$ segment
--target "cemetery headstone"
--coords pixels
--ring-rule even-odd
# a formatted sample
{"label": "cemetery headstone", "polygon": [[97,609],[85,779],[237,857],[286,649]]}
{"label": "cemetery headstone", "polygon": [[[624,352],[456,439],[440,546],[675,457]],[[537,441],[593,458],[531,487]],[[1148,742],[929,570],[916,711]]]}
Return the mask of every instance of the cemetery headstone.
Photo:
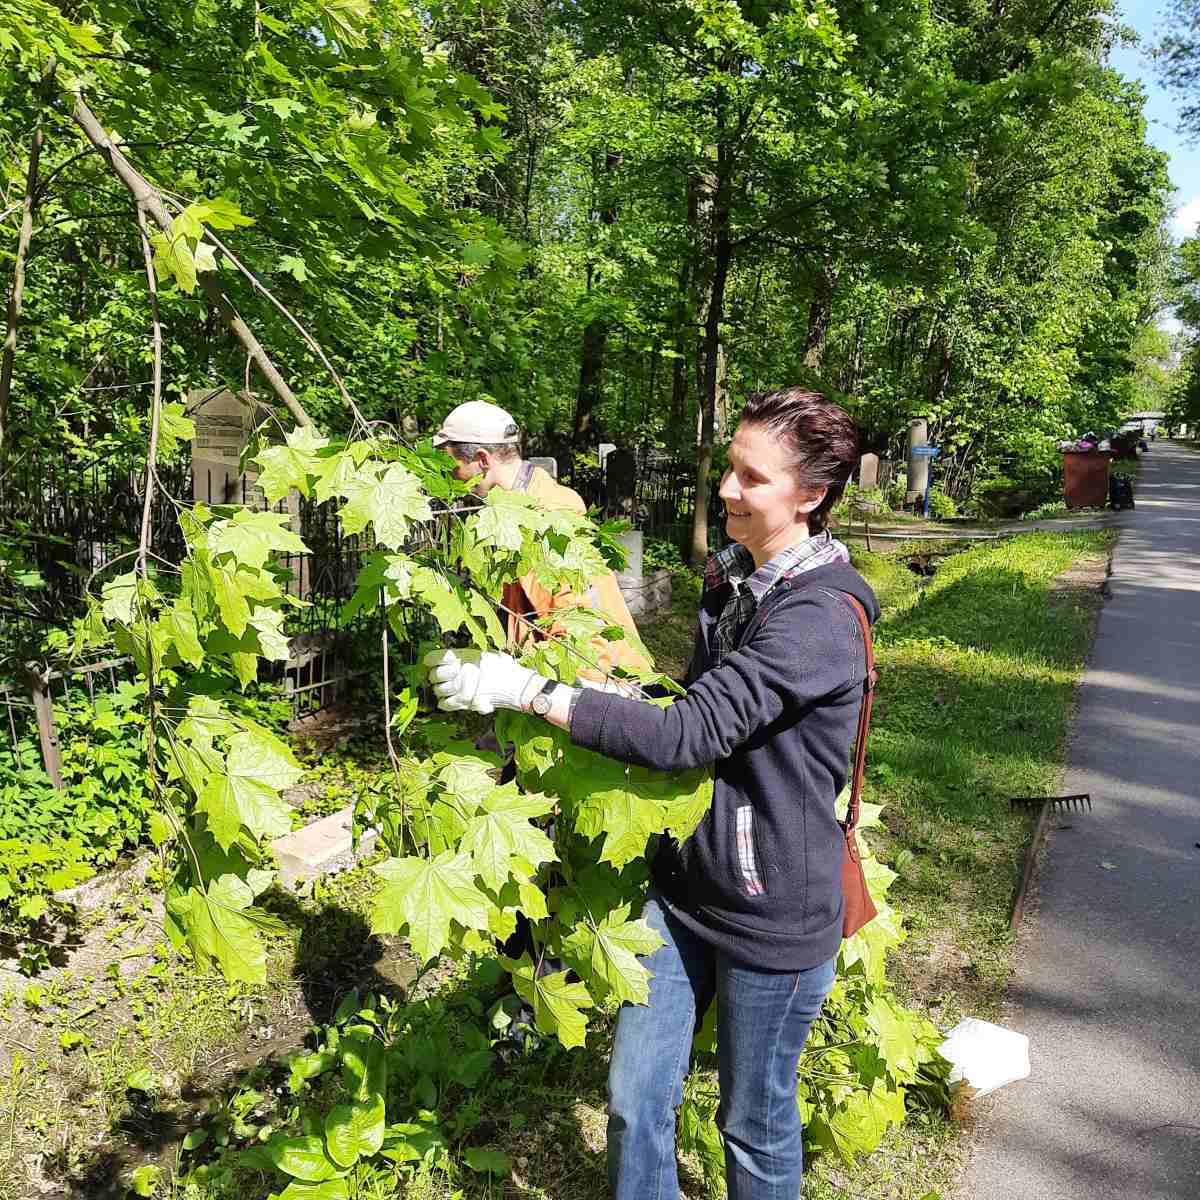
{"label": "cemetery headstone", "polygon": [[253,405],[248,400],[225,389],[196,389],[188,394],[187,408],[195,424],[195,435],[192,441],[193,500],[198,502],[218,504],[242,501],[243,478],[239,466],[240,456],[246,445],[252,425]]}
{"label": "cemetery headstone", "polygon": [[549,456],[534,456],[527,459],[536,467],[540,467],[546,471],[551,477],[557,480],[558,474],[557,459]]}
{"label": "cemetery headstone", "polygon": [[607,455],[605,466],[605,481],[607,500],[607,511],[612,515],[632,520],[634,516],[634,504],[636,493],[636,482],[637,462],[636,457],[632,452],[621,449],[615,449]]}

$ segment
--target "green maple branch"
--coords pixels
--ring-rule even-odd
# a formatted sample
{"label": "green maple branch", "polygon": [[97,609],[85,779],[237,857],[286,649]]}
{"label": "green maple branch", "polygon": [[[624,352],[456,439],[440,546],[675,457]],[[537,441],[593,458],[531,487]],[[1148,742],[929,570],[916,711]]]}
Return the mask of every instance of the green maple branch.
{"label": "green maple branch", "polygon": [[[75,122],[133,196],[136,203],[144,209],[168,237],[173,234],[174,222],[163,202],[162,195],[125,157],[80,95],[76,94],[73,116]],[[212,277],[212,272],[199,272],[198,282],[234,335],[243,346],[272,388],[288,408],[298,425],[309,427],[313,422],[253,332],[232,304],[218,280]]]}

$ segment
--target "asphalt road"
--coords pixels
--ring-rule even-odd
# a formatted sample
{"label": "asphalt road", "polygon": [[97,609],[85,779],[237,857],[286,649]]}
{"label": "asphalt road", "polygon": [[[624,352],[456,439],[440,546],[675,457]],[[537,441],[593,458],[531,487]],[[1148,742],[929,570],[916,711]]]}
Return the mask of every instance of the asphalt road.
{"label": "asphalt road", "polygon": [[979,1143],[959,1193],[967,1200],[1200,1200],[1200,791],[1200,453],[1159,441],[1146,456],[1133,512],[1124,514],[1111,580],[1112,596],[1102,611],[1094,652],[1082,682],[1064,793],[1091,792],[1093,813],[1051,820],[1051,842],[1041,870],[1040,906],[1025,928],[1006,1023],[1030,1037],[1032,1075],[982,1101]]}

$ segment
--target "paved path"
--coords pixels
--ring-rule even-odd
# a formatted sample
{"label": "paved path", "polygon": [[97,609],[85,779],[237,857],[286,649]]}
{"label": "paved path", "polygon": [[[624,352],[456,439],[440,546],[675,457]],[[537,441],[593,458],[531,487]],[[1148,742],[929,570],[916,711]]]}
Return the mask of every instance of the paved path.
{"label": "paved path", "polygon": [[1040,909],[1025,930],[1007,1023],[1030,1036],[1033,1075],[985,1100],[978,1147],[961,1189],[962,1200],[1193,1200],[1200,1198],[1200,576],[1200,454],[1159,441],[1145,459],[1134,512],[1125,514],[1114,560],[1111,598],[1103,610],[1091,662],[1083,680],[1064,793],[1091,792],[1093,815],[1069,818],[1072,829],[1055,831],[1043,864]]}

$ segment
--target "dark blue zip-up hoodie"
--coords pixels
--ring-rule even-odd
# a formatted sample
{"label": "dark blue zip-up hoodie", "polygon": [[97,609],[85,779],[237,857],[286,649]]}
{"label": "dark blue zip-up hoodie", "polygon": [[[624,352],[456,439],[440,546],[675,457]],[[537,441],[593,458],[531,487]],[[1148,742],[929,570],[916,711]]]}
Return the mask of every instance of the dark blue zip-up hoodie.
{"label": "dark blue zip-up hoodie", "polygon": [[765,969],[800,970],[822,964],[837,953],[841,940],[843,839],[834,802],[846,783],[863,690],[865,654],[858,622],[845,594],[858,598],[874,623],[880,608],[868,584],[852,567],[834,563],[780,581],[762,601],[732,653],[717,667],[711,666],[711,635],[728,588],[704,593],[687,695],[666,708],[585,688],[575,703],[570,730],[573,742],[619,760],[667,771],[714,765],[714,803],[692,837],[681,846],[664,838],[652,869],[658,889],[687,927],[740,962]]}

